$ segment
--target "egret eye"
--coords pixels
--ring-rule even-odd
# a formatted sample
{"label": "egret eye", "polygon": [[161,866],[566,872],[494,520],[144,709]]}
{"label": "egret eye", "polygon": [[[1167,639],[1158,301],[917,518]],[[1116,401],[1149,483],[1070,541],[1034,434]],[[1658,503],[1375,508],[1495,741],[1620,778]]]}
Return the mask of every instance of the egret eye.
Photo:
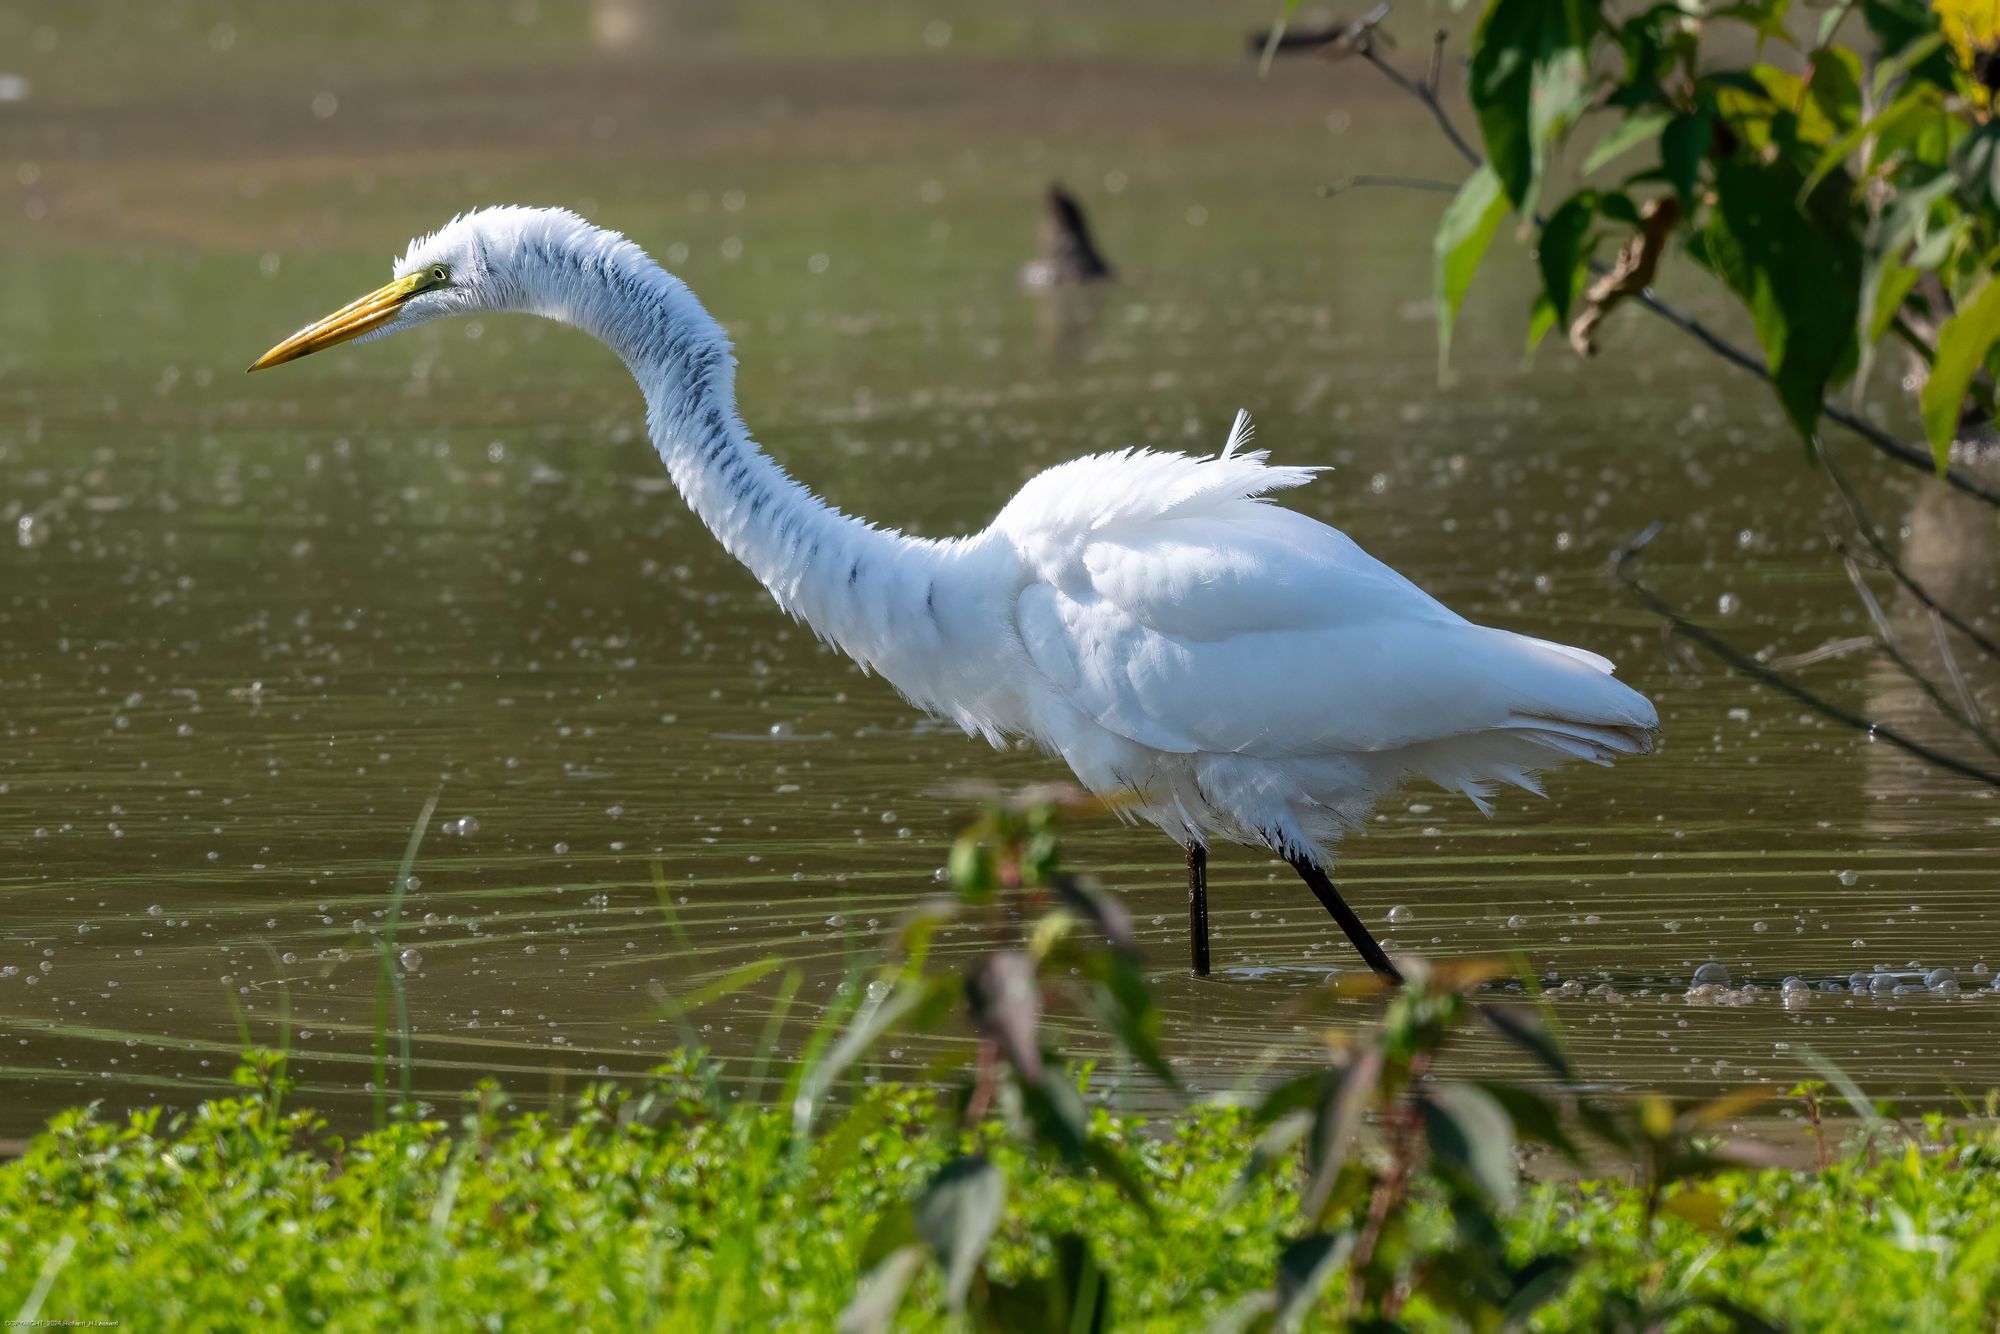
{"label": "egret eye", "polygon": [[434,283],[443,284],[449,281],[449,271],[444,265],[435,265],[431,268],[429,276]]}

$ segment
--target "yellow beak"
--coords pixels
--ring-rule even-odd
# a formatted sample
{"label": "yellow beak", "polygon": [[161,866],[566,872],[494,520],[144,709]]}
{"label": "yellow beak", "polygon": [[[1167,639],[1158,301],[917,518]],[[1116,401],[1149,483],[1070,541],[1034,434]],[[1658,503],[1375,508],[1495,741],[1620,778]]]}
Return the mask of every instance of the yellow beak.
{"label": "yellow beak", "polygon": [[428,285],[428,274],[421,270],[390,283],[304,328],[269,350],[247,369],[253,372],[282,364],[353,339],[375,330],[392,320],[405,302]]}

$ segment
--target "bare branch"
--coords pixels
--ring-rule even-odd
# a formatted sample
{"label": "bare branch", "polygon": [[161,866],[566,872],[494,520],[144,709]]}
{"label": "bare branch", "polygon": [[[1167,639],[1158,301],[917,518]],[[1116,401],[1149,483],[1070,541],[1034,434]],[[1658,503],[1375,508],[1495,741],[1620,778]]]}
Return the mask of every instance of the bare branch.
{"label": "bare branch", "polygon": [[[1374,50],[1375,26],[1387,9],[1380,5],[1361,21],[1345,26],[1357,30],[1348,49],[1361,56],[1398,87],[1422,103],[1452,147],[1475,169],[1485,161],[1456,127],[1440,100],[1435,77],[1441,70],[1443,33],[1436,35],[1427,81],[1420,83],[1403,74]],[[1770,383],[1770,370],[1761,358],[1741,348],[1667,302],[1649,288],[1637,294],[1640,304],[1734,365]],[[1830,399],[1822,399],[1821,414],[1859,436],[1880,452],[1904,465],[1935,474],[1935,461],[1928,449],[1920,449],[1897,438]],[[1955,470],[1948,469],[1940,475],[1950,486],[2000,508],[2000,493]],[[1589,267],[1596,276],[1606,273],[1606,266],[1594,260]],[[1533,220],[1539,227],[1545,221],[1537,215]]]}

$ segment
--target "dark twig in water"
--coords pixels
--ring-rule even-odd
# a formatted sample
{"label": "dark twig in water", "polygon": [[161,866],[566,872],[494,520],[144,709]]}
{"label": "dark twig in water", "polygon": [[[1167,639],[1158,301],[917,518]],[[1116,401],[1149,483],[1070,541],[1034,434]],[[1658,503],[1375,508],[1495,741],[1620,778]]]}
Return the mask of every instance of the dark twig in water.
{"label": "dark twig in water", "polygon": [[[1373,44],[1381,37],[1374,30],[1387,6],[1378,6],[1368,17],[1347,26],[1356,30],[1348,39],[1352,53],[1359,54],[1391,82],[1425,106],[1449,143],[1475,169],[1484,165],[1484,159],[1454,125],[1438,94],[1445,34],[1437,33],[1425,81],[1414,81],[1381,56]],[[1692,337],[1725,360],[1769,383],[1772,377],[1763,359],[1740,347],[1667,302],[1649,288],[1637,294],[1640,305]],[[1901,440],[1831,400],[1822,399],[1821,414],[1863,438],[1878,451],[1903,464],[1932,474],[1937,471],[1932,453]],[[2000,506],[2000,493],[1954,470],[1947,469],[1940,475],[1948,484],[1991,505]],[[1594,275],[1607,272],[1607,266],[1593,260],[1590,267]],[[1270,50],[1287,49],[1281,40],[1271,43]]]}
{"label": "dark twig in water", "polygon": [[1939,641],[1948,674],[1957,680],[1963,707],[1955,706],[1936,683],[1913,662],[1903,650],[1879,601],[1866,583],[1858,563],[1842,541],[1835,539],[1834,543],[1850,581],[1877,631],[1880,651],[1893,662],[1902,674],[1923,692],[1940,714],[1975,736],[1987,750],[2000,757],[2000,744],[1980,720],[1948,647],[1940,634]]}
{"label": "dark twig in water", "polygon": [[1816,442],[1818,457],[1847,509],[1857,531],[1872,553],[1875,561],[1924,606],[1974,643],[1985,653],[2000,657],[2000,645],[1939,602],[1909,574],[1891,552],[1842,471],[1822,442]]}
{"label": "dark twig in water", "polygon": [[1800,702],[1825,718],[1890,744],[1926,762],[1995,787],[2000,787],[2000,773],[1985,770],[1923,745],[1890,726],[1847,711],[1730,644],[1716,632],[1682,615],[1640,580],[1635,569],[1640,552],[1665,526],[1656,521],[1615,554],[1614,567],[1619,579],[1647,608],[1666,622],[1677,633],[1699,645],[1738,672]]}

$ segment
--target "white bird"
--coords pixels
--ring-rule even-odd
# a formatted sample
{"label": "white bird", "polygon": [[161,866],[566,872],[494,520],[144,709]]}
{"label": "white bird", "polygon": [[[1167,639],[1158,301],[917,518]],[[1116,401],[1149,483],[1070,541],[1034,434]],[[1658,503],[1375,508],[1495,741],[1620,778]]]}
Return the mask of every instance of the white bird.
{"label": "white bird", "polygon": [[1215,838],[1271,849],[1292,864],[1378,973],[1399,973],[1325,874],[1335,841],[1361,825],[1377,800],[1414,775],[1466,796],[1484,812],[1495,783],[1540,792],[1536,772],[1575,758],[1599,763],[1649,750],[1658,715],[1599,655],[1466,621],[1331,527],[1269,502],[1272,493],[1307,483],[1317,469],[1269,465],[1240,413],[1220,453],[1202,457],[1134,448],[1064,462],[1029,480],[983,532],[939,541],[883,529],[826,504],[761,451],[738,418],[730,341],[692,293],[631,242],[563,210],[500,206],[465,214],[408,247],[389,284],[279,343],[250,368],[260,370],[345,341],[382,337],[448,315],[523,311],[572,325],[602,340],[625,361],[644,393],[651,437],[688,506],[786,611],[922,708],[996,744],[1022,736],[1066,762],[1084,787],[1168,833],[1187,849],[1193,966],[1207,972],[1206,848]]}

